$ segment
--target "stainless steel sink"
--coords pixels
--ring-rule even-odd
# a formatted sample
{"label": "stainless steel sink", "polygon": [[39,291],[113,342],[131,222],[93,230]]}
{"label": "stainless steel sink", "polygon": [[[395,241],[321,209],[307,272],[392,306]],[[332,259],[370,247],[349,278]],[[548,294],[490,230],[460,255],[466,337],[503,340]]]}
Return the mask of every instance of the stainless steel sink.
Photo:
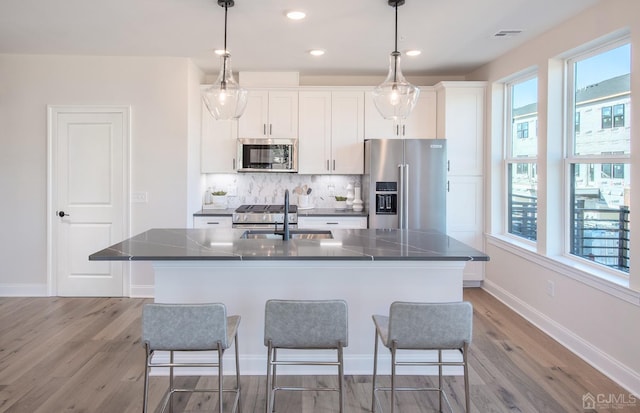
{"label": "stainless steel sink", "polygon": [[[314,240],[329,239],[333,239],[332,231],[320,230],[290,230],[290,235],[291,239]],[[283,237],[282,233],[276,232],[269,230],[247,230],[241,235],[240,239],[278,239],[282,241]]]}

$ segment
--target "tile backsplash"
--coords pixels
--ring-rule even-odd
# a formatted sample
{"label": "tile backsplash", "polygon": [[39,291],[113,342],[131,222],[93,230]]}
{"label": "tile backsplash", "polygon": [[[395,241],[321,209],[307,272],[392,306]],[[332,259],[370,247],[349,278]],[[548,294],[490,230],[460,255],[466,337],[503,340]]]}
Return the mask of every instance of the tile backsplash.
{"label": "tile backsplash", "polygon": [[312,189],[310,196],[310,205],[319,208],[333,208],[335,204],[335,195],[346,196],[347,192],[346,188],[349,183],[361,182],[361,175],[307,175],[280,173],[241,173],[237,174],[210,174],[204,175],[204,186],[202,190],[203,198],[205,190],[210,187],[214,191],[227,191],[228,208],[234,208],[243,204],[283,204],[285,188],[290,190],[290,204],[298,204],[297,195],[294,194],[294,188],[307,186]]}

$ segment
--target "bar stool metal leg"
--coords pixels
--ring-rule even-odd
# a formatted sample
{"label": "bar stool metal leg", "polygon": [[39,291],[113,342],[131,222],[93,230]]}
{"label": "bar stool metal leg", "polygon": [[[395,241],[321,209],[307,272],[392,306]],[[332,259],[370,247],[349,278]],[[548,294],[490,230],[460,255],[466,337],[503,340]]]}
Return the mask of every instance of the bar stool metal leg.
{"label": "bar stool metal leg", "polygon": [[371,409],[372,413],[375,413],[376,397],[376,379],[377,375],[378,341],[378,334],[376,329],[375,334],[374,355],[374,359],[372,383],[372,405]]}

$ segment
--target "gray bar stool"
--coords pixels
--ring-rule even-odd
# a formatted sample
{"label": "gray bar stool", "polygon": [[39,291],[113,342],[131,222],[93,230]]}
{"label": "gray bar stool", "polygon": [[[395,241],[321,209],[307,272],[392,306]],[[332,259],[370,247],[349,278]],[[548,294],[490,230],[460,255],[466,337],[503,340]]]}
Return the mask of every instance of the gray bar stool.
{"label": "gray bar stool", "polygon": [[[265,329],[264,344],[268,347],[266,406],[266,413],[274,412],[275,402],[275,392],[281,390],[290,390],[339,391],[339,412],[344,412],[344,375],[343,348],[348,345],[347,303],[343,300],[268,300],[265,307]],[[278,386],[276,382],[276,369],[277,365],[309,365],[338,366],[339,388],[323,387],[318,388],[296,387],[286,387]],[[299,359],[282,361],[277,359],[277,349],[300,350],[333,349],[337,351],[337,361],[312,361]]]}
{"label": "gray bar stool", "polygon": [[[395,391],[439,391],[439,411],[442,411],[442,401],[443,395],[450,410],[453,411],[446,395],[442,388],[442,366],[463,366],[464,371],[465,401],[466,412],[470,412],[469,387],[467,358],[468,348],[472,338],[472,324],[473,312],[472,305],[468,302],[444,303],[423,303],[393,302],[390,307],[389,316],[373,315],[373,321],[376,328],[374,354],[372,412],[375,412],[376,403],[382,412],[376,391],[391,391],[391,413],[394,413]],[[435,366],[438,365],[438,388],[422,388],[396,387],[396,366]],[[376,386],[378,343],[378,336],[385,347],[391,351],[391,387],[380,387]],[[402,362],[397,360],[397,350],[438,350],[438,361],[410,361]],[[442,362],[442,350],[458,350],[462,356],[462,361]]]}
{"label": "gray bar stool", "polygon": [[[235,396],[232,412],[240,411],[240,383],[239,360],[237,337],[237,331],[240,321],[240,316],[227,316],[224,304],[214,303],[212,304],[147,304],[143,307],[142,322],[142,339],[146,352],[144,388],[143,413],[147,412],[149,384],[149,375],[151,367],[168,367],[170,371],[170,382],[168,391],[164,398],[161,412],[164,412],[168,403],[173,411],[172,395],[177,392],[218,392],[219,413],[223,413],[223,392],[234,392]],[[186,389],[174,387],[174,367],[205,367],[218,368],[218,389]],[[223,389],[223,355],[225,350],[229,348],[235,340],[236,382],[235,388],[229,389]],[[217,362],[174,362],[174,351],[217,351]],[[153,362],[155,351],[169,351],[169,362]]]}

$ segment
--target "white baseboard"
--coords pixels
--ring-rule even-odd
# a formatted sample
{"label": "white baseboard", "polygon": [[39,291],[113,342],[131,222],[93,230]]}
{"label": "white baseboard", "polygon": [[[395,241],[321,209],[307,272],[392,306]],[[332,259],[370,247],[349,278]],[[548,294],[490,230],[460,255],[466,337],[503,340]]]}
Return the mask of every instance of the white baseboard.
{"label": "white baseboard", "polygon": [[46,283],[44,284],[0,284],[0,296],[5,297],[44,297],[48,296]]}
{"label": "white baseboard", "polygon": [[130,292],[130,298],[154,298],[154,285],[132,285]]}
{"label": "white baseboard", "polygon": [[640,374],[617,360],[613,357],[601,350],[563,326],[512,294],[489,280],[485,280],[482,286],[485,290],[563,345],[569,350],[620,385],[634,395],[640,395]]}

